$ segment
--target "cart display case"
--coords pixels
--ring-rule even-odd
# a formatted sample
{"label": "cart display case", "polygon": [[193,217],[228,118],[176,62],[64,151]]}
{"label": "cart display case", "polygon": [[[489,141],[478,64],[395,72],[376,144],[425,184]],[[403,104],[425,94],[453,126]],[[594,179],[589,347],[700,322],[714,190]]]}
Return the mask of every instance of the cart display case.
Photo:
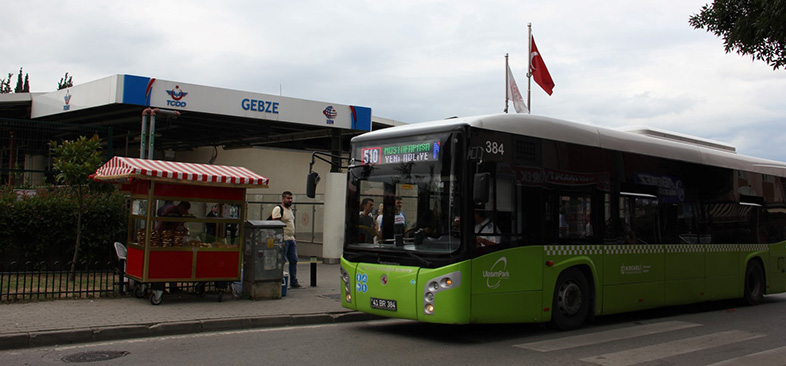
{"label": "cart display case", "polygon": [[126,276],[137,283],[135,293],[140,297],[145,296],[147,286],[152,286],[151,303],[156,305],[162,302],[164,283],[191,282],[223,282],[239,281],[242,264],[244,222],[246,221],[246,188],[267,188],[268,179],[241,167],[222,166],[139,159],[122,157],[114,157],[91,176],[94,180],[120,183],[130,196],[129,228],[127,242],[127,263]]}

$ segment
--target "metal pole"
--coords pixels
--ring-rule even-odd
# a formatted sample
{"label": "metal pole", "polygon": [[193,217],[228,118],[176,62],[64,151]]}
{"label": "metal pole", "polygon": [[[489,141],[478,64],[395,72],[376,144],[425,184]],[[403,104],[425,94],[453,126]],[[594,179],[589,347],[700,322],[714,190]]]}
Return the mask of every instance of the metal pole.
{"label": "metal pole", "polygon": [[528,93],[527,100],[528,114],[531,114],[531,80],[532,72],[531,74],[532,68],[532,38],[531,23],[528,23],[528,70],[527,68],[528,87],[527,89]]}
{"label": "metal pole", "polygon": [[312,287],[316,287],[317,285],[317,265],[316,258],[315,256],[311,256],[310,261],[310,266],[311,270],[310,277],[310,286]]}
{"label": "metal pole", "polygon": [[8,167],[9,171],[8,178],[8,185],[13,187],[14,183],[14,179],[15,159],[16,161],[15,152],[15,141],[14,130],[9,131],[10,137],[9,160]]}
{"label": "metal pole", "polygon": [[150,126],[149,137],[148,144],[149,142],[148,155],[148,159],[153,159],[154,157],[155,131],[156,115],[161,115],[166,117],[175,119],[180,116],[180,112],[176,111],[166,110],[159,110],[158,108],[154,108],[150,110],[151,119],[150,117]]}
{"label": "metal pole", "polygon": [[[316,213],[316,203],[312,203],[311,223],[311,242],[314,243],[316,239],[315,230],[315,218],[314,220]],[[323,232],[323,243],[322,243],[324,246],[324,229]]]}
{"label": "metal pole", "polygon": [[108,127],[107,132],[107,147],[105,153],[105,158],[107,161],[112,157],[116,155],[114,151],[113,140],[114,139],[113,134],[113,129],[112,127]]}
{"label": "metal pole", "polygon": [[156,122],[156,113],[159,109],[154,109],[149,113],[151,114],[150,119],[149,137],[148,142],[148,155],[147,159],[153,159],[154,155],[155,124]]}
{"label": "metal pole", "polygon": [[508,101],[510,97],[509,95],[510,87],[508,76],[509,72],[508,73],[509,68],[508,59],[508,53],[506,53],[505,58],[505,102],[504,113],[508,113]]}
{"label": "metal pole", "polygon": [[140,159],[145,159],[145,150],[147,146],[146,140],[147,130],[148,119],[147,114],[151,109],[147,108],[142,111],[141,135],[140,136]]}

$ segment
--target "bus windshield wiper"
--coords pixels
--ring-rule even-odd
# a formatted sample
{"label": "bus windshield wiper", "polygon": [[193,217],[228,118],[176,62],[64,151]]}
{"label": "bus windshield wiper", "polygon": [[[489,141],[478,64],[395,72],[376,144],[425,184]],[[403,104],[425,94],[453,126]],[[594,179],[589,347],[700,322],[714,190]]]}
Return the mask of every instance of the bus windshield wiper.
{"label": "bus windshield wiper", "polygon": [[411,252],[408,252],[408,251],[404,253],[406,253],[411,257],[417,259],[422,265],[431,267],[430,266],[432,265],[432,262],[417,255]]}
{"label": "bus windshield wiper", "polygon": [[369,256],[376,260],[378,263],[379,259],[379,253],[371,252],[364,252],[362,253],[357,253],[350,255],[344,255],[344,258],[349,261],[353,261],[357,259],[362,257]]}

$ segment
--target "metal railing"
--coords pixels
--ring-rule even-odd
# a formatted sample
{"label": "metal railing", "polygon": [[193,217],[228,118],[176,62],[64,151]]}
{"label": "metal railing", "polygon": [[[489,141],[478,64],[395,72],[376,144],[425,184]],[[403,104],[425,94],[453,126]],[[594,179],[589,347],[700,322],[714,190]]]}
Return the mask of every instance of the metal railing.
{"label": "metal railing", "polygon": [[[0,264],[0,303],[4,303],[69,299],[105,298],[130,296],[132,291],[125,279],[122,262],[112,261],[103,264],[95,263],[91,266],[82,263],[81,269],[76,270],[71,279],[70,263],[62,263],[28,262],[22,263],[12,262],[5,267]],[[201,295],[206,293],[229,292],[231,282],[222,281],[218,282],[177,282],[179,291]],[[142,292],[141,296],[135,292],[136,297],[146,297],[149,293]]]}
{"label": "metal railing", "polygon": [[[307,242],[321,245],[323,242],[323,235],[322,218],[324,214],[324,199],[323,195],[318,195],[314,200],[300,194],[295,194],[293,207],[296,218],[296,231],[295,235],[299,242]],[[275,206],[281,203],[281,198],[280,194],[248,194],[248,214],[247,216],[249,220],[265,220]]]}
{"label": "metal railing", "polygon": [[115,297],[122,293],[123,276],[122,269],[117,262],[95,263],[90,265],[83,263],[80,268],[72,273],[70,263],[55,262],[51,263],[40,262],[36,263],[30,262],[21,263],[11,262],[6,268],[0,268],[0,303],[43,300],[93,298],[104,297]]}

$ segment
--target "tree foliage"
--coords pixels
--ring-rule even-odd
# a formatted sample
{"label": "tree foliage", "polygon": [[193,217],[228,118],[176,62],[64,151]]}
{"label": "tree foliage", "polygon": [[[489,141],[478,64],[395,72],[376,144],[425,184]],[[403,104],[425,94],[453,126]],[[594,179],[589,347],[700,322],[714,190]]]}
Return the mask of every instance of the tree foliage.
{"label": "tree foliage", "polygon": [[[17,78],[17,82],[14,91],[16,93],[29,93],[29,75],[25,74],[24,78],[24,82],[22,76],[23,72],[23,68],[20,68],[20,70]],[[9,75],[9,79],[10,77],[12,75]]]}
{"label": "tree foliage", "polygon": [[[14,75],[13,73],[8,73],[8,78],[0,78],[0,94],[21,93],[30,93],[29,74],[23,74],[23,68],[20,68],[17,78],[15,86],[13,89],[9,86]],[[64,77],[59,80],[57,90],[68,88],[73,86],[72,76],[69,76],[67,71]]]}
{"label": "tree foliage", "polygon": [[11,78],[13,77],[13,73],[9,73],[7,78],[0,79],[0,94],[8,94],[12,92],[10,85]]}
{"label": "tree foliage", "polygon": [[10,83],[14,73],[8,73],[8,77],[0,79],[0,94],[21,93],[30,93],[29,74],[24,74],[23,78],[23,68],[20,67],[19,73],[17,76],[17,80],[14,88],[11,90]]}
{"label": "tree foliage", "polygon": [[82,231],[82,221],[83,215],[94,203],[95,195],[89,195],[90,191],[89,186],[92,181],[88,176],[101,166],[101,145],[100,138],[95,134],[89,139],[83,136],[73,141],[65,140],[59,144],[55,141],[51,142],[54,159],[53,168],[57,171],[56,180],[71,187],[77,201],[77,228],[71,272],[73,276],[78,258],[79,249]]}
{"label": "tree foliage", "polygon": [[68,75],[68,72],[66,72],[64,77],[62,78],[58,84],[57,90],[60,90],[68,88],[73,86],[72,78],[73,77]]}
{"label": "tree foliage", "polygon": [[96,134],[89,139],[84,136],[72,141],[65,140],[60,143],[53,141],[50,142],[54,156],[53,168],[58,172],[56,178],[58,182],[76,187],[88,185],[92,180],[88,177],[102,164],[101,155],[102,149],[100,139]]}
{"label": "tree foliage", "polygon": [[701,12],[690,17],[689,24],[696,29],[705,29],[719,37],[723,38],[726,53],[733,51],[744,56],[750,55],[754,60],[760,60],[765,62],[776,70],[786,65],[786,0],[714,0],[711,5],[707,4],[702,7]]}

